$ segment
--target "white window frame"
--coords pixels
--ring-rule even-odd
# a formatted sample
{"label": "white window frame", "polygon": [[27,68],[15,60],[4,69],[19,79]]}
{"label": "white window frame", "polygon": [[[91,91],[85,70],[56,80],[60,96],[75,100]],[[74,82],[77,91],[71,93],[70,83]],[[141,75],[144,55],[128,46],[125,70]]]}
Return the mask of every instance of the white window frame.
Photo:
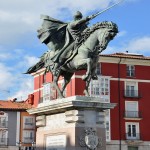
{"label": "white window frame", "polygon": [[[8,122],[8,113],[7,113],[0,111],[4,114],[2,115],[0,115],[0,123],[1,124],[0,127],[3,128],[7,128]],[[5,125],[3,127],[2,123],[4,123],[5,122]],[[6,120],[4,121],[5,120],[1,120],[3,118]]]}
{"label": "white window frame", "polygon": [[7,145],[8,139],[8,131],[6,130],[1,130],[0,133],[0,145]]}
{"label": "white window frame", "polygon": [[[139,124],[138,122],[126,122],[126,136],[127,140],[136,140],[140,139],[140,135]],[[135,136],[133,132],[133,126],[137,127],[135,128],[136,130]],[[128,129],[129,125],[132,126],[132,128],[130,128],[131,132],[129,133],[128,131],[129,127]]]}
{"label": "white window frame", "polygon": [[[35,117],[31,116],[24,116],[23,119],[23,125],[24,129],[34,129],[35,127]],[[32,119],[32,122],[28,122],[28,124],[26,121],[27,119],[30,120]]]}
{"label": "white window frame", "polygon": [[[35,135],[35,131],[33,130],[24,130],[23,133],[22,141],[27,144],[30,143],[32,143],[34,141]],[[32,132],[32,137],[30,137],[30,132],[31,134]],[[26,137],[26,142],[25,140]],[[29,136],[27,136],[28,134]]]}
{"label": "white window frame", "polygon": [[[139,106],[138,101],[125,101],[125,105],[126,117],[129,118],[138,118],[139,116]],[[128,108],[132,106],[130,105],[134,106],[133,105],[136,107]]]}
{"label": "white window frame", "polygon": [[50,101],[51,89],[51,83],[49,81],[48,83],[44,83],[43,85],[43,89],[42,93],[43,97],[43,102]]}
{"label": "white window frame", "polygon": [[[100,97],[100,100],[103,102],[109,103],[110,101],[110,77],[108,76],[98,76],[98,80],[91,80],[89,87],[89,93],[91,97]],[[108,94],[105,93],[109,92],[108,93]],[[108,83],[105,82],[107,81]],[[107,88],[106,86],[107,84]]]}
{"label": "white window frame", "polygon": [[[126,67],[126,72],[128,77],[134,77],[135,75],[135,65],[131,65],[127,64]],[[128,71],[130,72],[127,72]],[[128,73],[129,73],[129,74],[128,75]]]}
{"label": "white window frame", "polygon": [[[130,96],[137,97],[138,96],[138,82],[135,82],[135,81],[127,81],[125,82],[125,95],[130,97]],[[128,88],[127,88],[128,87]],[[134,87],[134,88],[133,87]],[[133,89],[132,89],[133,88]]]}

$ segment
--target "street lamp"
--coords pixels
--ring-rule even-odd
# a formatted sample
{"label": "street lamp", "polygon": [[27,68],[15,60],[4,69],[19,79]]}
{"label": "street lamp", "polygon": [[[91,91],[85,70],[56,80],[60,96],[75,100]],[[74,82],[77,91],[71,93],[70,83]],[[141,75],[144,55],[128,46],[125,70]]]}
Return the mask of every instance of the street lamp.
{"label": "street lamp", "polygon": [[19,148],[19,150],[21,150],[21,149],[22,144],[20,140],[18,143],[17,141],[17,145]]}
{"label": "street lamp", "polygon": [[36,146],[36,142],[33,141],[32,144],[32,150],[35,150]]}

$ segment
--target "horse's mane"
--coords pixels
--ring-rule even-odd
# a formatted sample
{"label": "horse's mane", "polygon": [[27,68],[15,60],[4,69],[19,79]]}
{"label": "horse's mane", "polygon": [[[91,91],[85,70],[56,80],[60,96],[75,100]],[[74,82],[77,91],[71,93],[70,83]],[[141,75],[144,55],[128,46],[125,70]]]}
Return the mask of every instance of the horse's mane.
{"label": "horse's mane", "polygon": [[84,41],[89,37],[91,33],[92,33],[98,29],[105,28],[109,29],[117,33],[118,33],[118,26],[114,23],[111,21],[102,21],[104,22],[99,22],[90,27],[86,28],[82,33],[83,34],[81,34]]}

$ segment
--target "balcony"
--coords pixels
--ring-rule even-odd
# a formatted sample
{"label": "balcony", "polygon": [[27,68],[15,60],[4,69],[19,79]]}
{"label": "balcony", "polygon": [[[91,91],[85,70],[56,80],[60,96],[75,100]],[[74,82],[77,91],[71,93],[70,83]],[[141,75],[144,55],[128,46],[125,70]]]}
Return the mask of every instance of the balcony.
{"label": "balcony", "polygon": [[0,128],[8,128],[8,121],[1,121],[0,124]]}
{"label": "balcony", "polygon": [[23,143],[28,144],[32,143],[34,140],[34,138],[32,137],[24,137],[23,142]]}
{"label": "balcony", "polygon": [[127,140],[137,140],[137,141],[141,140],[141,136],[140,133],[126,133],[125,138]]}
{"label": "balcony", "polygon": [[124,114],[124,118],[133,119],[141,119],[142,117],[141,112],[137,111],[125,111]]}
{"label": "balcony", "polygon": [[0,147],[8,146],[8,138],[0,138]]}
{"label": "balcony", "polygon": [[137,90],[124,90],[124,97],[129,98],[141,98],[142,97],[140,92]]}
{"label": "balcony", "polygon": [[32,123],[25,122],[24,125],[24,129],[34,129],[35,127],[35,123],[32,122]]}

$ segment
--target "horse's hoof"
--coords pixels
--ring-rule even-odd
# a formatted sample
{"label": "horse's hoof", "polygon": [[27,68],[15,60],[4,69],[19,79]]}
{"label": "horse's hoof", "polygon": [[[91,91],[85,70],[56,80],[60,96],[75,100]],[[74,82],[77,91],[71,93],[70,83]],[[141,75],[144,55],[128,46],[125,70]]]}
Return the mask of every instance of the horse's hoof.
{"label": "horse's hoof", "polygon": [[98,80],[98,78],[95,74],[95,76],[92,76],[93,81],[94,80]]}
{"label": "horse's hoof", "polygon": [[86,81],[88,76],[87,75],[83,75],[82,78],[82,80]]}
{"label": "horse's hoof", "polygon": [[87,93],[87,89],[86,91],[85,89],[83,93],[85,94],[85,96],[89,97],[90,96],[88,92]]}

